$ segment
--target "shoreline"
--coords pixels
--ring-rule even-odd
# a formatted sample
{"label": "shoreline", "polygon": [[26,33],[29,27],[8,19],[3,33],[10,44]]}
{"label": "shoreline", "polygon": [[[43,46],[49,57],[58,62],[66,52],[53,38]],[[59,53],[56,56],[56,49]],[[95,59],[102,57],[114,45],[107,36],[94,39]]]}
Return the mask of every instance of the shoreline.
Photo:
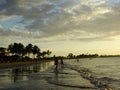
{"label": "shoreline", "polygon": [[113,90],[113,88],[109,86],[108,80],[104,79],[106,78],[101,78],[101,79],[93,76],[95,75],[93,74],[92,73],[89,69],[83,67],[79,69],[81,70],[78,70],[73,67],[71,67],[71,69],[76,71],[79,72],[81,77],[85,78],[85,79],[90,81],[91,84],[95,85],[95,87],[99,88],[103,90],[103,89],[106,90]]}
{"label": "shoreline", "polygon": [[13,62],[9,63],[11,62],[4,63],[0,63],[0,69],[12,68],[19,67],[27,66],[37,64],[41,64],[39,63],[54,61],[52,60],[41,60],[39,61],[29,61],[21,62],[23,61],[19,62]]}

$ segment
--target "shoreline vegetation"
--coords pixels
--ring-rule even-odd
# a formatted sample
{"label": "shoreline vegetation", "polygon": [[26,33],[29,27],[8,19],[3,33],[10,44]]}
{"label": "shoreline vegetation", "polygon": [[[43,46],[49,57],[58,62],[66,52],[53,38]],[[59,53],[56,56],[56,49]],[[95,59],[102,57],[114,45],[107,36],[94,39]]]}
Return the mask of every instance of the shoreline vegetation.
{"label": "shoreline vegetation", "polygon": [[15,41],[15,43],[8,45],[8,46],[7,48],[1,47],[0,48],[0,69],[3,68],[15,67],[29,65],[41,63],[41,62],[53,60],[53,57],[50,56],[52,52],[49,50],[45,51],[41,51],[41,49],[36,45],[32,45],[31,43],[25,46],[21,43],[16,43]]}
{"label": "shoreline vegetation", "polygon": [[15,67],[34,64],[40,63],[46,61],[50,61],[55,60],[55,58],[59,59],[63,58],[61,59],[73,59],[88,58],[92,59],[93,58],[109,57],[120,57],[120,55],[106,55],[90,54],[83,54],[75,55],[72,53],[70,53],[66,56],[54,56],[56,55],[51,56],[52,52],[49,50],[45,51],[41,51],[41,49],[36,45],[32,45],[31,43],[25,46],[21,43],[15,43],[8,45],[8,47],[7,48],[1,47],[0,48],[0,69],[3,68]]}

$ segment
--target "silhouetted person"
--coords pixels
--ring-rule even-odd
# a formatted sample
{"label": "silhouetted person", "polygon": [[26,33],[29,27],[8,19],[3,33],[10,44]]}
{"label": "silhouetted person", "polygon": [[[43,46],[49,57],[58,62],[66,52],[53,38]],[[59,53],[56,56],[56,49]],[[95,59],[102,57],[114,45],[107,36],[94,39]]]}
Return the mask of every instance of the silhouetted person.
{"label": "silhouetted person", "polygon": [[61,68],[62,68],[64,64],[63,59],[60,60]]}
{"label": "silhouetted person", "polygon": [[57,70],[58,66],[59,63],[57,58],[54,60],[55,70]]}
{"label": "silhouetted person", "polygon": [[61,59],[61,65],[65,64],[63,63],[63,59]]}
{"label": "silhouetted person", "polygon": [[77,62],[79,62],[79,59],[77,59]]}

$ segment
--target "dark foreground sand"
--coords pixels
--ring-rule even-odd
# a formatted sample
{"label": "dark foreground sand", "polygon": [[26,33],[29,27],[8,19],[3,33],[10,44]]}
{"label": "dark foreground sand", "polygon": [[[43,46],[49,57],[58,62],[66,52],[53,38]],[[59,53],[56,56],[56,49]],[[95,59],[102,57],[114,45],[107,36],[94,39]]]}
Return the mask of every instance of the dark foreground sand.
{"label": "dark foreground sand", "polygon": [[29,65],[38,64],[43,62],[47,62],[51,60],[43,60],[39,61],[35,62],[37,61],[30,61],[22,62],[18,62],[6,63],[0,63],[0,69],[9,68],[17,67]]}
{"label": "dark foreground sand", "polygon": [[[77,70],[77,69],[74,65],[69,62],[65,62],[64,66],[58,66],[58,69],[56,70],[54,65],[52,63],[51,67],[48,67],[49,68],[43,71],[45,72],[41,71],[32,73],[26,73],[16,72],[15,70],[13,67],[13,72],[14,70],[15,72],[7,73],[9,74],[3,73],[4,71],[4,69],[1,69],[2,74],[1,72],[0,83],[0,90],[115,90],[106,85],[108,84],[103,82],[97,78],[96,79],[89,70],[84,68],[80,68],[80,70]],[[0,64],[0,68],[8,68],[8,69],[12,67],[28,66],[28,65],[39,64],[43,62],[47,62],[47,59],[46,61],[32,62],[25,62],[7,63],[2,63]],[[40,66],[46,67],[45,64],[44,65],[42,65]],[[48,64],[46,64],[46,65],[50,65]],[[18,68],[17,71],[19,71]],[[21,68],[20,70],[22,70]]]}
{"label": "dark foreground sand", "polygon": [[[65,65],[63,67],[59,66],[57,70],[55,69],[54,65],[52,65],[47,69],[43,71],[31,73],[28,73],[26,72],[30,70],[25,69],[25,73],[24,70],[22,73],[21,68],[19,72],[19,68],[15,69],[14,68],[8,71],[8,69],[2,70],[1,69],[0,86],[0,90],[99,90],[99,88],[95,87],[90,81],[86,79],[81,76],[80,75],[77,71],[70,68],[69,66]],[[17,65],[21,65],[22,64],[26,65],[31,64],[31,62],[29,63],[24,62],[26,63],[20,62],[22,63],[16,64],[14,63],[10,64],[10,68],[11,66],[13,67]],[[41,64],[41,66],[45,67],[47,67],[43,65],[50,65],[48,64]],[[6,73],[7,72],[9,73]]]}

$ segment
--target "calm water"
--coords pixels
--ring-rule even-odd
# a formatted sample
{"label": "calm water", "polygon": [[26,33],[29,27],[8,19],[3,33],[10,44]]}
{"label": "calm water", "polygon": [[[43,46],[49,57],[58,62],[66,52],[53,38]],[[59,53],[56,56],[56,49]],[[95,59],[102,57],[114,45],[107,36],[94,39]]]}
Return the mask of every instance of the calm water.
{"label": "calm water", "polygon": [[116,57],[114,58],[101,58],[85,59],[80,59],[79,62],[75,61],[75,60],[68,62],[69,64],[78,70],[84,67],[85,68],[90,69],[88,70],[92,71],[92,73],[94,76],[95,77],[99,78],[99,79],[108,81],[109,86],[114,88],[116,90],[120,90],[120,58]]}
{"label": "calm water", "polygon": [[0,72],[0,90],[6,89],[10,89],[13,90],[14,88],[17,89],[17,87],[18,87],[23,84],[25,84],[21,82],[29,83],[25,81],[27,81],[31,80],[32,77],[30,75],[34,74],[39,72],[40,73],[45,71],[49,69],[53,64],[53,62],[44,62],[39,64],[34,65],[21,67],[13,68],[1,69]]}
{"label": "calm water", "polygon": [[[109,86],[113,88],[112,90],[120,90],[120,58],[94,58],[92,59],[79,59],[79,63],[75,60],[68,60],[64,61],[65,64],[63,68],[62,67],[61,69],[59,65],[59,71],[57,74],[54,72],[54,67],[53,62],[46,62],[39,64],[30,66],[15,68],[1,69],[0,72],[0,90],[103,90],[98,87],[97,89],[88,89],[87,87],[92,87],[94,88],[94,85],[80,76],[81,72],[77,72],[83,68],[90,70],[92,73],[92,75],[98,79],[108,82]],[[72,69],[73,68],[75,69]],[[81,88],[82,87],[84,88]]]}
{"label": "calm water", "polygon": [[65,66],[64,64],[64,67],[58,66],[58,71],[56,71],[55,67],[53,62],[46,62],[39,64],[30,66],[14,68],[2,69],[0,71],[0,90],[90,90],[89,88],[91,88],[91,90],[97,90],[89,81],[81,77],[79,73],[66,66],[68,64],[67,61]]}

